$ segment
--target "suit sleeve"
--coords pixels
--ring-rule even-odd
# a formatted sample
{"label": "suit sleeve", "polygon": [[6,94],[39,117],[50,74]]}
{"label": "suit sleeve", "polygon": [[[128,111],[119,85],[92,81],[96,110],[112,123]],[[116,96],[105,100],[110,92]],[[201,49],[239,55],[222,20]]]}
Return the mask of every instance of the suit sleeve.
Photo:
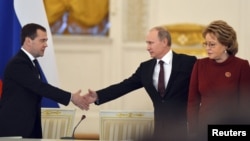
{"label": "suit sleeve", "polygon": [[141,66],[140,66],[133,75],[119,83],[117,83],[102,89],[97,91],[98,97],[98,101],[96,103],[97,105],[102,104],[109,101],[113,100],[122,96],[134,90],[138,89],[142,87],[141,76],[142,78],[141,71]]}
{"label": "suit sleeve", "polygon": [[[16,60],[9,64],[11,65],[7,66],[5,73],[6,80],[10,80],[15,82],[14,86],[15,85],[16,85],[21,89],[25,89],[31,93],[46,97],[54,100],[64,105],[68,105],[70,101],[71,97],[71,93],[58,88],[46,83],[41,81],[36,75],[33,70],[33,66],[31,62],[28,62],[28,60],[20,59],[21,60]],[[8,83],[8,81],[5,82]]]}

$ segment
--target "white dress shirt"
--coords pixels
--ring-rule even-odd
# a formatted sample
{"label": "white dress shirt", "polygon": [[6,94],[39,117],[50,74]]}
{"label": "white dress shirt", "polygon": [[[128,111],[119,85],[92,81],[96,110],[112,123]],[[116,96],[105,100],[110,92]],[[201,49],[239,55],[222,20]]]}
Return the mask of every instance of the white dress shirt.
{"label": "white dress shirt", "polygon": [[33,60],[37,59],[32,56],[34,55],[32,55],[27,51],[23,48],[21,48],[22,52],[23,50],[24,52],[29,58],[35,67],[35,65],[33,61]]}
{"label": "white dress shirt", "polygon": [[[172,50],[168,50],[170,51],[164,56],[163,57],[161,60],[164,61],[164,72],[165,80],[164,78],[165,82],[165,89],[167,85],[169,80],[172,68],[172,62],[173,54]],[[158,89],[158,80],[160,69],[159,59],[158,59],[156,64],[155,67],[153,75],[153,84],[155,87],[157,91]]]}

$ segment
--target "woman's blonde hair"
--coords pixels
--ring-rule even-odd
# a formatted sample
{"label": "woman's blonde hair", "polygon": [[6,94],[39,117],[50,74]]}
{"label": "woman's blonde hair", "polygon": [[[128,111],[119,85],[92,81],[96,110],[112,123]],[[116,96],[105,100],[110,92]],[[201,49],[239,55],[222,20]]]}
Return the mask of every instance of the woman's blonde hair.
{"label": "woman's blonde hair", "polygon": [[235,55],[238,51],[238,47],[237,36],[235,30],[229,25],[224,21],[220,20],[216,20],[216,21],[211,22],[205,29],[202,34],[205,39],[206,34],[211,34],[215,35],[220,43],[228,47],[226,50],[228,54],[233,55]]}

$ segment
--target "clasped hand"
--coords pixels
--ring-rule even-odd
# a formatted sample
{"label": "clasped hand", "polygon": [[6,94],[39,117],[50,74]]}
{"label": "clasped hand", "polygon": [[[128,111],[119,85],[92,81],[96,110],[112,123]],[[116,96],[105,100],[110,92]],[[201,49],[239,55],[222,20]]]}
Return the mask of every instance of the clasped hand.
{"label": "clasped hand", "polygon": [[89,105],[95,102],[96,101],[98,97],[96,92],[91,90],[90,88],[88,91],[88,93],[86,93],[86,94],[82,96],[83,95],[79,95],[81,94],[81,90],[79,90],[76,92],[72,94],[72,98],[71,99],[72,103],[78,107],[83,110],[89,110]]}

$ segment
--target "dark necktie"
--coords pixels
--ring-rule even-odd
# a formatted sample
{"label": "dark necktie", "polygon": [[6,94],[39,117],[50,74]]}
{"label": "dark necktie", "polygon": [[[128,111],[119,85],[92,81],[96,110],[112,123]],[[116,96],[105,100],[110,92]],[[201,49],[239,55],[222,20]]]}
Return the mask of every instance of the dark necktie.
{"label": "dark necktie", "polygon": [[[51,107],[55,108],[53,107],[59,108],[59,106],[56,101],[54,101],[51,99],[44,97],[42,98],[41,107],[46,107],[53,108]],[[35,65],[35,67],[37,71],[39,76],[38,76],[40,80],[46,83],[47,83],[46,77],[45,76],[39,63],[37,59],[33,60],[33,61]]]}
{"label": "dark necktie", "polygon": [[35,67],[39,75],[39,77],[43,82],[47,82],[45,75],[43,73],[39,63],[37,59],[34,59],[33,61],[35,65]]}
{"label": "dark necktie", "polygon": [[159,62],[160,66],[160,69],[158,81],[158,91],[162,97],[164,97],[165,91],[165,81],[164,78],[165,80],[164,71],[164,65],[163,67],[164,63],[161,59]]}

